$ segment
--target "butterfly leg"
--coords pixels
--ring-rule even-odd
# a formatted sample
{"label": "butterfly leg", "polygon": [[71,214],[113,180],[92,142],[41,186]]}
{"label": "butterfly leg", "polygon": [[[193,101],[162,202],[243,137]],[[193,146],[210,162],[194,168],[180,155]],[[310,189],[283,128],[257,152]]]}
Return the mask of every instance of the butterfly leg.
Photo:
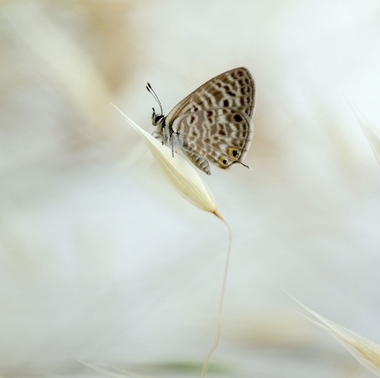
{"label": "butterfly leg", "polygon": [[182,149],[182,145],[183,143],[181,142],[180,135],[178,132],[174,132],[171,134],[170,141],[171,141],[172,155],[174,158],[174,153],[177,153],[177,150],[175,149],[175,145],[180,146]]}
{"label": "butterfly leg", "polygon": [[162,134],[156,131],[153,131],[151,135],[156,139],[159,139],[157,140],[161,139],[162,144],[164,144],[163,136],[161,135]]}

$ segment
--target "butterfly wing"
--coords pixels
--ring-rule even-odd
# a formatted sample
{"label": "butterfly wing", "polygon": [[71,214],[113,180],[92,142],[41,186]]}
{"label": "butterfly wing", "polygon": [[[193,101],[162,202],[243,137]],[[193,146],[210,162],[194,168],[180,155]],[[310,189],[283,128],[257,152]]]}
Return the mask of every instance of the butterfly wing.
{"label": "butterfly wing", "polygon": [[250,118],[253,118],[255,103],[255,88],[254,81],[249,71],[243,67],[239,67],[223,73],[211,79],[202,85],[190,94],[172,109],[166,117],[165,121],[166,125],[171,125],[178,117],[210,108],[228,108],[240,111]]}
{"label": "butterfly wing", "polygon": [[184,151],[197,167],[209,174],[209,169],[200,158],[203,157],[220,167],[225,169],[237,162],[242,162],[250,146],[253,135],[253,124],[251,119],[244,111],[228,108],[217,107],[184,114],[175,119],[172,125],[173,129],[177,136],[180,148]]}
{"label": "butterfly wing", "polygon": [[243,67],[239,67],[216,76],[198,88],[179,103],[167,116],[165,120],[166,125],[170,125],[177,134],[177,144],[184,151],[197,167],[210,174],[209,167],[205,159],[209,160],[221,168],[226,168],[237,162],[242,162],[251,144],[253,133],[253,125],[252,120],[255,104],[255,87],[253,79],[249,71]]}

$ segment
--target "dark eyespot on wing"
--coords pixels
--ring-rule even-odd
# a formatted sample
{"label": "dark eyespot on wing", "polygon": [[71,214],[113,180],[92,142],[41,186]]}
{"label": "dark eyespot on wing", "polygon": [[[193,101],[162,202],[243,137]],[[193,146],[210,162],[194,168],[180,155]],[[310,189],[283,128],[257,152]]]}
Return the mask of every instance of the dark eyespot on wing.
{"label": "dark eyespot on wing", "polygon": [[236,147],[232,147],[228,149],[228,152],[229,156],[235,160],[238,160],[240,157],[241,153],[241,149],[235,148]]}
{"label": "dark eyespot on wing", "polygon": [[218,161],[221,168],[226,168],[228,165],[228,160],[223,156],[221,156]]}

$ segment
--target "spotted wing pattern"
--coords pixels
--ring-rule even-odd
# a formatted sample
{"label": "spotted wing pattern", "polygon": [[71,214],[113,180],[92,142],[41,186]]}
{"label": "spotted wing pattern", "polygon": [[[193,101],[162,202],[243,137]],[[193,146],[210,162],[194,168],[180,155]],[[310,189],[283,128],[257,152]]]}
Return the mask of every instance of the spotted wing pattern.
{"label": "spotted wing pattern", "polygon": [[178,118],[173,123],[173,128],[177,133],[179,140],[179,144],[186,153],[191,152],[195,152],[220,167],[225,169],[237,162],[241,162],[244,158],[250,146],[253,134],[253,126],[251,120],[245,113],[238,110],[227,108],[208,108],[210,109],[195,112]]}
{"label": "spotted wing pattern", "polygon": [[165,118],[165,125],[172,128],[175,143],[190,159],[197,167],[210,174],[208,160],[222,168],[227,168],[237,162],[242,163],[251,143],[253,135],[253,124],[252,120],[255,104],[255,86],[252,76],[246,68],[240,67],[221,74],[205,83],[180,102]]}

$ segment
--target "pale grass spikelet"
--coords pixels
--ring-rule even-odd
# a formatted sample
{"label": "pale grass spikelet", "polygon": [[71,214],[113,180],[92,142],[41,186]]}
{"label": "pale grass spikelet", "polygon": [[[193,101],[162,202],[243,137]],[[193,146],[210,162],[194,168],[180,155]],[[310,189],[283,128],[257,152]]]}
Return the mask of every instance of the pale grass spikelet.
{"label": "pale grass spikelet", "polygon": [[188,200],[196,206],[208,212],[214,213],[217,216],[223,220],[222,217],[218,211],[216,203],[209,188],[197,173],[193,167],[183,158],[178,154],[173,158],[171,150],[140,127],[119,109],[113,104],[112,104],[135,130],[139,132],[141,136],[143,136],[146,143],[159,166],[177,190]]}
{"label": "pale grass spikelet", "polygon": [[145,140],[156,161],[171,182],[187,200],[203,210],[213,213],[224,222],[228,229],[229,235],[229,240],[226,259],[218,308],[216,333],[214,342],[207,354],[205,359],[201,376],[203,378],[207,375],[209,365],[212,355],[219,345],[222,328],[222,319],[223,307],[231,254],[232,236],[231,228],[219,212],[217,208],[216,203],[208,187],[195,170],[185,159],[178,155],[173,158],[171,150],[140,127],[119,109],[113,104],[111,105],[118,110],[128,123],[136,129]]}
{"label": "pale grass spikelet", "polygon": [[356,106],[347,99],[346,99],[352,109],[357,120],[363,131],[373,151],[379,165],[380,165],[380,129],[375,126]]}
{"label": "pale grass spikelet", "polygon": [[347,349],[360,363],[377,376],[380,377],[380,346],[369,340],[335,323],[325,318],[308,308],[292,296],[292,298],[317,319],[318,320],[311,319],[305,316],[309,320],[322,328],[329,333]]}

